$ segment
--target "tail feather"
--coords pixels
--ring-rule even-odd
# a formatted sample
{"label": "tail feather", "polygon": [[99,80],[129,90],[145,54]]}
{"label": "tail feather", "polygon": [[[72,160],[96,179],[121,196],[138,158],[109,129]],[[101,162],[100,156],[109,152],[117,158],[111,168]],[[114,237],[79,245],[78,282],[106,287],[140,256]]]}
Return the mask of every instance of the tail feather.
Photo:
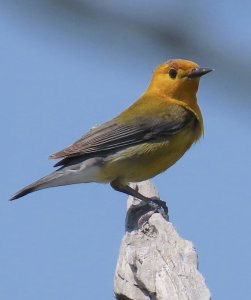
{"label": "tail feather", "polygon": [[16,193],[12,196],[11,195],[10,201],[15,200],[24,196],[32,192],[33,192],[50,187],[60,185],[59,182],[60,177],[64,174],[63,173],[59,171],[56,171],[52,173],[46,176],[45,176],[31,184],[23,188]]}
{"label": "tail feather", "polygon": [[28,186],[24,188],[19,191],[12,196],[11,197],[9,200],[11,200],[9,201],[15,200],[24,196],[28,194],[37,190],[36,187],[30,187]]}
{"label": "tail feather", "polygon": [[12,196],[9,200],[14,200],[24,196],[32,192],[51,187],[80,183],[96,181],[96,175],[99,171],[100,166],[103,162],[103,158],[96,157],[83,161],[78,159],[75,163],[72,163],[67,166],[64,166],[50,174],[44,177],[25,187]]}

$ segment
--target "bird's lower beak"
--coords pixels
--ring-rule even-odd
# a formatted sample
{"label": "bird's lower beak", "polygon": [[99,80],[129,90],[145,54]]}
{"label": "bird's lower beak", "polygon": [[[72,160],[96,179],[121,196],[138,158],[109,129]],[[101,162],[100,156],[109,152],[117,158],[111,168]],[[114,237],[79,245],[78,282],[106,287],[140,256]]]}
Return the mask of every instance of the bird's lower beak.
{"label": "bird's lower beak", "polygon": [[195,78],[200,77],[212,71],[213,71],[213,69],[207,68],[203,68],[197,67],[199,68],[196,68],[190,73],[186,75],[189,78]]}

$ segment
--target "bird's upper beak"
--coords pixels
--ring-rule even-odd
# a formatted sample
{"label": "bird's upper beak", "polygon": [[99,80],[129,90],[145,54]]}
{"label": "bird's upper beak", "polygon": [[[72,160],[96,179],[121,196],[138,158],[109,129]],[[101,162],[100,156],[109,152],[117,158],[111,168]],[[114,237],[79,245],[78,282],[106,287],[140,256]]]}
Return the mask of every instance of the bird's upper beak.
{"label": "bird's upper beak", "polygon": [[186,77],[191,78],[195,78],[200,77],[214,70],[210,68],[203,68],[197,67],[188,74],[187,73]]}

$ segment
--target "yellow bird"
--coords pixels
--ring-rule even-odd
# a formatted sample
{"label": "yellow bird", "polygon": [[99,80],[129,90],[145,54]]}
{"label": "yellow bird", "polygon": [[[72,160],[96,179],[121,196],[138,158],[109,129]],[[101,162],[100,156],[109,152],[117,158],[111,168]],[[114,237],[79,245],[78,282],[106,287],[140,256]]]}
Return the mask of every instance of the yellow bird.
{"label": "yellow bird", "polygon": [[150,200],[130,187],[127,183],[142,181],[153,177],[169,168],[200,138],[203,132],[203,121],[200,109],[197,103],[196,93],[198,89],[200,77],[213,70],[208,68],[201,68],[194,62],[181,59],[172,59],[158,66],[154,72],[149,86],[144,94],[133,104],[113,119],[91,130],[70,146],[48,157],[54,159],[63,158],[54,166],[59,167],[56,171],[23,188],[10,198],[13,200],[35,191],[51,187],[89,182],[108,183],[116,190],[138,198],[144,201]]}

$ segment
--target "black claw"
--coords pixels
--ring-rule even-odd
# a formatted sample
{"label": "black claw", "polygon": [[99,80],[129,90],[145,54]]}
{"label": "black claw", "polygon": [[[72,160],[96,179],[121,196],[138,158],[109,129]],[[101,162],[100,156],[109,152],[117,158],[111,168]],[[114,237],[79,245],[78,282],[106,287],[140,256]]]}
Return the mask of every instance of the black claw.
{"label": "black claw", "polygon": [[156,206],[157,204],[158,209],[162,209],[167,216],[168,214],[168,208],[165,201],[163,201],[159,199],[152,199],[151,202],[153,202]]}

